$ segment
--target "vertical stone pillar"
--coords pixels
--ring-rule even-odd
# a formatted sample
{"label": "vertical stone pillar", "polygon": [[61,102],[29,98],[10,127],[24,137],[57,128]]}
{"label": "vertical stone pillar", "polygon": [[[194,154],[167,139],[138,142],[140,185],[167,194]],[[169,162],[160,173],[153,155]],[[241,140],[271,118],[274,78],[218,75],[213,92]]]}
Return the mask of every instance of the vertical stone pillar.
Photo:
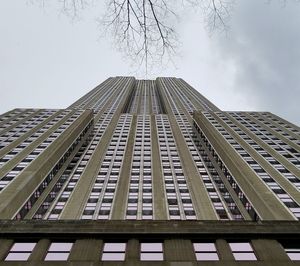
{"label": "vertical stone pillar", "polygon": [[71,250],[68,260],[73,261],[88,261],[86,260],[95,261],[99,261],[103,244],[103,240],[89,239],[78,239],[74,244]]}
{"label": "vertical stone pillar", "polygon": [[44,260],[45,257],[47,253],[47,251],[50,245],[51,241],[48,239],[42,239],[38,241],[33,250],[31,254],[28,259],[28,261],[40,261]]}
{"label": "vertical stone pillar", "polygon": [[164,257],[166,261],[179,261],[177,262],[184,261],[196,261],[196,258],[191,240],[179,239],[173,239],[169,240],[165,240],[164,243]]}
{"label": "vertical stone pillar", "polygon": [[279,261],[289,261],[289,258],[284,249],[280,244],[280,243],[275,240],[263,239],[256,239],[251,241],[253,248],[258,260]]}
{"label": "vertical stone pillar", "polygon": [[135,239],[130,239],[127,244],[126,252],[126,256],[125,259],[129,266],[132,261],[133,266],[135,261],[136,262],[140,260],[140,247],[139,240]]}
{"label": "vertical stone pillar", "polygon": [[0,239],[0,261],[4,260],[8,253],[10,249],[13,244],[14,241],[10,239]]}
{"label": "vertical stone pillar", "polygon": [[222,239],[217,239],[215,245],[216,243],[216,246],[219,257],[220,260],[229,261],[233,261],[235,260],[229,245],[226,240]]}

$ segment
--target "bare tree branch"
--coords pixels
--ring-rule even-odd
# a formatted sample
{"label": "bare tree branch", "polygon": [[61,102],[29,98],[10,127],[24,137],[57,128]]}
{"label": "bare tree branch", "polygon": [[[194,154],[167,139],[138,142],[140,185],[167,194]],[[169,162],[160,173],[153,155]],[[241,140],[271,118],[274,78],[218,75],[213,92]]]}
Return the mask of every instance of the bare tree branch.
{"label": "bare tree branch", "polygon": [[[144,67],[146,76],[149,70],[162,64],[166,60],[171,62],[178,51],[179,41],[177,34],[175,30],[176,26],[174,22],[178,21],[179,17],[174,8],[178,3],[191,5],[203,11],[207,26],[210,32],[228,30],[229,20],[234,4],[235,0],[105,0],[106,10],[104,17],[99,21],[102,28],[105,32],[109,32],[112,35],[116,48],[128,57],[139,68]],[[62,6],[62,11],[73,18],[77,17],[81,10],[99,0],[57,0]],[[40,0],[44,3],[45,0]]]}
{"label": "bare tree branch", "polygon": [[145,65],[146,76],[149,69],[158,64],[156,63],[162,64],[162,60],[166,57],[171,58],[175,55],[178,44],[178,40],[177,35],[172,25],[170,25],[170,21],[175,18],[177,19],[176,14],[171,8],[169,2],[165,0],[128,0],[126,5],[122,2],[125,0],[108,0],[107,5],[107,11],[101,23],[103,24],[104,28],[110,31],[117,47],[122,52],[139,66]]}

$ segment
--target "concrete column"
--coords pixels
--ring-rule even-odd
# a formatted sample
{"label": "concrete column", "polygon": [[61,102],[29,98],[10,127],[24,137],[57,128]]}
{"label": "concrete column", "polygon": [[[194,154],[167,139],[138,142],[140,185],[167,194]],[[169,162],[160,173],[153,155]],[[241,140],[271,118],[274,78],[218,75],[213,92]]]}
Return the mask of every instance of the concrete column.
{"label": "concrete column", "polygon": [[290,259],[289,258],[284,249],[280,244],[280,243],[275,240],[263,239],[256,239],[251,241],[251,243],[253,247],[258,260],[279,261],[287,261]]}
{"label": "concrete column", "polygon": [[10,249],[13,244],[14,241],[10,239],[0,239],[0,261],[4,260],[4,259],[7,255]]}
{"label": "concrete column", "polygon": [[140,247],[139,240],[135,239],[130,239],[127,244],[126,252],[126,256],[125,259],[128,263],[129,261],[131,262],[135,261],[135,262],[140,260]]}
{"label": "concrete column", "polygon": [[233,261],[235,260],[229,245],[226,240],[222,239],[217,239],[215,243],[216,245],[217,250],[219,257],[220,260],[229,261]]}
{"label": "concrete column", "polygon": [[192,243],[190,240],[180,239],[172,239],[170,240],[165,240],[164,243],[164,256],[166,261],[196,261],[196,257],[194,251]]}
{"label": "concrete column", "polygon": [[154,215],[154,219],[159,220],[168,220],[168,212],[166,204],[166,198],[164,188],[164,180],[162,172],[162,168],[159,150],[159,145],[157,132],[155,115],[151,115],[151,150],[153,178],[153,203]]}
{"label": "concrete column", "polygon": [[78,239],[74,244],[71,250],[68,260],[73,261],[99,261],[100,259],[100,255],[102,248],[103,244],[103,240],[89,239]]}
{"label": "concrete column", "polygon": [[28,259],[28,261],[43,261],[46,255],[51,242],[49,239],[42,239],[38,241],[38,242],[35,246],[32,252],[32,253]]}
{"label": "concrete column", "polygon": [[125,148],[125,151],[123,163],[117,187],[117,190],[115,194],[114,203],[112,207],[112,219],[121,220],[125,219],[126,215],[127,200],[128,196],[130,179],[131,173],[131,166],[134,146],[136,130],[137,120],[137,116],[133,115],[128,139],[127,144]]}

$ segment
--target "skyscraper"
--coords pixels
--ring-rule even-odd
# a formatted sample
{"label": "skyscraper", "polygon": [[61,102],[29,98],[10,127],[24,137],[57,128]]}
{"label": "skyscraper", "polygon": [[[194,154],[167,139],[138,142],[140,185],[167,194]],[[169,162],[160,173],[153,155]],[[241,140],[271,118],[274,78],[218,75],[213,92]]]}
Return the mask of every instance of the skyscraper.
{"label": "skyscraper", "polygon": [[62,110],[37,109],[15,109],[0,116],[0,241],[0,265],[6,265],[6,261],[31,261],[32,265],[43,265],[44,261],[62,261],[66,264],[91,265],[113,265],[118,262],[122,265],[151,265],[156,262],[165,265],[248,265],[300,265],[300,224],[300,128],[268,112],[223,112],[184,81],[176,78],[159,78],[155,80],[137,80],[132,77],[117,77],[108,79],[66,109]]}

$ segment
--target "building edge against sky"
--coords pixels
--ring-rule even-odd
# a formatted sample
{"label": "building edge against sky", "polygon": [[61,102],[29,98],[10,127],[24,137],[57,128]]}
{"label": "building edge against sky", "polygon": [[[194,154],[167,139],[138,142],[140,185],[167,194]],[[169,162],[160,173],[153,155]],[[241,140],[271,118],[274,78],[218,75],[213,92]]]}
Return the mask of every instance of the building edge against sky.
{"label": "building edge against sky", "polygon": [[298,265],[300,258],[299,233],[300,205],[300,128],[268,112],[223,112],[183,80],[176,78],[158,78],[154,80],[137,80],[132,77],[116,77],[108,79],[64,110],[38,109],[15,109],[2,115],[0,121],[0,224],[1,228],[0,255],[1,265],[18,257],[23,261],[31,261],[32,265],[42,265],[44,260],[61,260],[67,263],[93,261],[91,265],[105,264],[107,260],[119,260],[125,265],[142,265],[156,259],[165,265],[184,262],[197,266],[198,261],[214,261],[212,265],[245,265],[256,263],[263,265]]}

